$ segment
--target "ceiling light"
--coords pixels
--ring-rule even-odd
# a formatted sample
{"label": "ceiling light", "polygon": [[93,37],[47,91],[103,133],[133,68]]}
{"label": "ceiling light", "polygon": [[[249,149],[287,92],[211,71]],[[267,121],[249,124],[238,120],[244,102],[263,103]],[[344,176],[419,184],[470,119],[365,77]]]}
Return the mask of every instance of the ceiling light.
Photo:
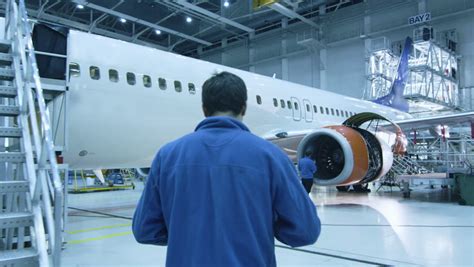
{"label": "ceiling light", "polygon": [[192,22],[192,18],[190,17],[186,17],[186,21],[187,23],[191,23]]}
{"label": "ceiling light", "polygon": [[156,29],[155,32],[158,36],[159,35],[162,33],[161,30]]}
{"label": "ceiling light", "polygon": [[226,8],[230,6],[230,3],[227,1],[225,1],[223,5],[225,6],[223,7],[227,7]]}
{"label": "ceiling light", "polygon": [[79,9],[84,9],[84,6],[80,4],[79,4],[75,7]]}
{"label": "ceiling light", "polygon": [[122,18],[119,19],[121,23],[125,23],[128,21],[126,19]]}

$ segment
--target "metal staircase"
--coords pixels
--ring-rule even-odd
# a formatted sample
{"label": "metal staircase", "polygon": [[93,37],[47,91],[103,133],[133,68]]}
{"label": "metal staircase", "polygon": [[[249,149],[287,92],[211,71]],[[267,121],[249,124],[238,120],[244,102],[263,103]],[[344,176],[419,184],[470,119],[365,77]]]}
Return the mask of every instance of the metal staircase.
{"label": "metal staircase", "polygon": [[420,165],[409,157],[405,156],[395,156],[393,162],[392,168],[391,170],[394,174],[399,175],[404,175],[408,174],[409,175],[425,173],[429,173],[430,171]]}
{"label": "metal staircase", "polygon": [[24,0],[20,0],[18,5],[15,0],[8,0],[6,8],[5,29],[5,40],[0,41],[0,266],[59,266],[62,243],[63,216],[62,212],[62,185],[59,177],[54,148],[51,136],[49,115],[47,111],[36,63],[31,37],[31,28],[27,16]]}

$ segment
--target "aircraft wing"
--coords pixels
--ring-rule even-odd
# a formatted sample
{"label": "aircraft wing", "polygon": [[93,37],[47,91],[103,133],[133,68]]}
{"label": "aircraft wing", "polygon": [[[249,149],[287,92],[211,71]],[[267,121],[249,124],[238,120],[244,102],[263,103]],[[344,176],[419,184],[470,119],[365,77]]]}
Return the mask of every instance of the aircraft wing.
{"label": "aircraft wing", "polygon": [[454,125],[464,123],[469,123],[474,122],[474,112],[462,112],[464,113],[459,113],[447,115],[441,115],[422,118],[417,118],[398,121],[393,121],[403,129],[416,129],[431,128],[438,125]]}
{"label": "aircraft wing", "polygon": [[307,130],[295,132],[286,132],[282,131],[277,133],[270,133],[262,137],[263,138],[281,148],[293,162],[296,163],[297,159],[297,149],[300,142],[307,134],[315,130],[313,129],[307,129]]}

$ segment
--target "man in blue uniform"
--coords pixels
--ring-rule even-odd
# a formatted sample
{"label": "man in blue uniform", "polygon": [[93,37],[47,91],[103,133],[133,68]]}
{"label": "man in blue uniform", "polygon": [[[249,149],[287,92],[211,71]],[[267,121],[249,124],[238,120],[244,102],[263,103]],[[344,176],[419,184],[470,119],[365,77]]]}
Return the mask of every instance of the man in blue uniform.
{"label": "man in blue uniform", "polygon": [[311,190],[313,183],[313,176],[314,174],[317,170],[315,163],[310,157],[312,153],[311,151],[306,151],[305,153],[305,157],[301,158],[298,163],[298,168],[300,172],[302,183],[305,189],[308,194],[312,191]]}
{"label": "man in blue uniform", "polygon": [[166,266],[276,266],[274,247],[274,237],[292,247],[314,244],[320,233],[320,222],[314,205],[308,197],[300,183],[296,171],[288,157],[276,146],[252,134],[242,122],[246,109],[247,91],[243,80],[227,71],[213,76],[204,83],[202,94],[203,111],[206,117],[196,128],[194,132],[162,147],[153,161],[147,183],[134,215],[132,228],[136,240],[143,244],[168,245]]}

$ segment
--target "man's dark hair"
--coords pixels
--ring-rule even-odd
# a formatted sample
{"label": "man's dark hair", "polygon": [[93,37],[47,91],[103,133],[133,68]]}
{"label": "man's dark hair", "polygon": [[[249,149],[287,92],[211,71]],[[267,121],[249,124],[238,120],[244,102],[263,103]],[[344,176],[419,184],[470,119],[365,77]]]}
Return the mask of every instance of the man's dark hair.
{"label": "man's dark hair", "polygon": [[247,96],[247,91],[245,83],[240,77],[228,72],[220,72],[222,73],[214,74],[212,77],[205,81],[202,87],[202,101],[203,107],[207,113],[206,116],[211,116],[216,112],[228,112],[230,111],[236,116],[240,114],[246,106]]}

